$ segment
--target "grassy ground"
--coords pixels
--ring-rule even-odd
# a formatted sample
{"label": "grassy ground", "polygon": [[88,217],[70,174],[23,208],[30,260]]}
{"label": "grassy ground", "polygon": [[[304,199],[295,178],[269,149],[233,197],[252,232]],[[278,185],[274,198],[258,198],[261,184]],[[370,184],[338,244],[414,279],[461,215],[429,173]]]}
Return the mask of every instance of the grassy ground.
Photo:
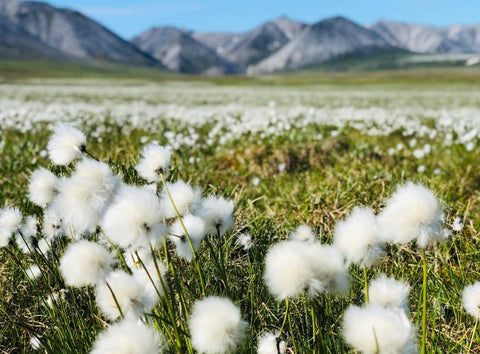
{"label": "grassy ground", "polygon": [[[442,245],[427,252],[429,266],[427,324],[427,353],[463,352],[468,345],[474,322],[461,308],[461,294],[464,286],[480,280],[478,245],[478,232],[480,225],[478,147],[468,153],[463,146],[444,147],[441,139],[431,143],[433,152],[420,162],[414,158],[408,144],[410,137],[400,133],[387,136],[368,137],[347,126],[338,136],[331,136],[331,127],[313,125],[308,129],[293,129],[278,137],[265,139],[256,136],[232,141],[225,146],[205,148],[181,148],[174,152],[172,180],[178,177],[202,187],[205,194],[218,193],[235,201],[235,228],[221,240],[210,236],[200,249],[199,259],[206,281],[206,295],[227,295],[240,305],[243,316],[250,324],[249,337],[239,352],[255,352],[256,335],[264,331],[280,329],[286,305],[269,294],[262,277],[265,253],[270,245],[286,238],[298,226],[305,223],[312,227],[323,243],[331,243],[334,225],[356,206],[369,206],[378,212],[398,184],[410,180],[423,183],[434,191],[445,206],[447,225],[457,216],[463,217],[466,227]],[[50,352],[87,352],[106,321],[95,307],[92,288],[85,291],[69,288],[66,300],[52,310],[45,307],[42,299],[66,286],[55,267],[58,260],[24,255],[13,246],[8,250],[0,250],[0,347],[4,353],[30,352],[29,341],[33,335],[41,337],[42,345]],[[363,304],[363,272],[352,266],[352,289],[345,299],[328,295],[296,299],[291,302],[291,326],[281,334],[293,351],[306,353],[322,351],[322,336],[329,353],[351,352],[343,341],[340,330],[342,315],[349,304]],[[40,166],[49,166],[49,162],[39,155],[47,143],[50,132],[24,134],[9,130],[4,132],[0,161],[0,205],[18,205],[27,214],[39,214],[41,210],[28,201],[26,189],[30,173]],[[371,278],[382,272],[407,281],[411,286],[409,318],[417,325],[418,339],[421,332],[421,252],[413,245],[388,247],[385,259],[367,273]],[[103,161],[107,161],[130,182],[140,182],[133,169],[141,148],[139,142],[143,136],[168,144],[162,133],[138,130],[126,137],[118,127],[101,141],[89,138],[90,149]],[[191,303],[202,296],[198,276],[194,266],[173,257],[171,251],[162,250],[162,256],[170,261],[172,270],[169,274],[170,294],[166,297],[177,310],[177,326],[184,326]],[[173,326],[165,318],[168,306],[162,301],[153,314],[163,331],[173,333]],[[245,231],[251,232],[255,246],[247,252],[236,245],[236,236]],[[45,272],[39,280],[30,282],[23,270],[33,262],[38,263]],[[438,81],[456,81],[468,84],[472,72],[456,75],[454,71],[437,76]],[[290,84],[310,78],[304,73],[274,79]],[[381,81],[365,74],[355,74],[347,82]],[[386,148],[402,143],[406,148],[394,155],[387,154]],[[384,82],[399,79],[398,72],[382,75]],[[480,336],[476,335],[471,352],[480,352]],[[411,77],[421,81],[424,76],[402,73],[401,80]],[[426,173],[417,173],[419,164],[426,166]],[[188,335],[182,333],[182,341],[188,342]],[[317,140],[319,133],[326,138]],[[260,183],[251,183],[257,177]]]}

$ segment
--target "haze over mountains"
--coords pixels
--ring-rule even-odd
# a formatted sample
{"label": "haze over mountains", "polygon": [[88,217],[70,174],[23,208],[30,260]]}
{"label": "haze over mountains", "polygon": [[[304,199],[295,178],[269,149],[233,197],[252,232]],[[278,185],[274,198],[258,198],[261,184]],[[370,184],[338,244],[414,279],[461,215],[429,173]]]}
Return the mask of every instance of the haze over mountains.
{"label": "haze over mountains", "polygon": [[370,55],[378,52],[403,50],[418,53],[439,53],[446,54],[469,53],[480,53],[480,25],[460,25],[442,28],[429,26],[386,21],[381,21],[369,26],[362,26],[342,17],[329,18],[313,24],[307,24],[282,17],[264,23],[249,31],[242,33],[201,33],[175,27],[158,27],[150,29],[136,36],[130,41],[126,41],[98,23],[76,11],[56,8],[45,3],[14,0],[0,0],[0,58],[19,59],[33,59],[37,58],[84,62],[110,62],[133,65],[165,67],[173,71],[191,74],[214,75],[236,74],[240,73],[257,74],[313,67],[343,55],[352,54]]}

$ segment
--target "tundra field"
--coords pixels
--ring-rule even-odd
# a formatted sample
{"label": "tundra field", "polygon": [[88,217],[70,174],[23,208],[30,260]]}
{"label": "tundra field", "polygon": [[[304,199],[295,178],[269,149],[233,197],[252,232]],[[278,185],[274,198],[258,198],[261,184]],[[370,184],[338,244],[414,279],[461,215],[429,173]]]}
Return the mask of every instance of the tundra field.
{"label": "tundra field", "polygon": [[[309,353],[480,353],[480,337],[477,322],[480,292],[462,296],[466,287],[480,281],[478,242],[480,222],[480,95],[479,72],[473,71],[443,74],[422,72],[355,74],[306,73],[255,78],[183,79],[174,76],[161,80],[109,78],[74,79],[52,78],[8,80],[0,83],[0,228],[0,348],[2,353],[32,352],[65,353],[95,352],[138,353],[168,352]],[[97,222],[81,231],[67,216],[58,218],[58,236],[47,234],[52,210],[62,215],[87,212],[73,202],[61,204],[59,200],[87,163],[102,165],[95,158],[109,166],[108,172],[123,179],[95,215]],[[122,188],[155,197],[155,202],[162,214],[146,230],[148,242],[136,248],[110,236],[109,214],[119,202]],[[109,252],[102,276],[79,284],[62,264],[67,263],[65,252],[82,239]],[[87,150],[79,160],[52,163],[52,134],[62,134],[57,123],[65,122],[85,133]],[[125,187],[147,185],[150,180],[137,165],[155,143],[171,148],[171,161],[148,188]],[[32,173],[43,167],[53,172],[55,197],[39,206],[31,183]],[[360,209],[375,215],[375,240],[362,244],[369,231],[351,221]],[[134,279],[137,272],[145,273],[137,294],[122,294],[130,282],[115,288],[114,273]],[[221,219],[209,232],[205,200],[222,201]],[[403,208],[393,208],[403,191],[415,187],[431,202],[424,209],[422,197],[403,202]],[[181,211],[182,198],[174,195],[180,179],[192,187],[192,202]],[[401,235],[405,217],[411,225],[410,236],[399,240],[385,235],[392,224]],[[18,207],[24,218],[8,230],[12,207]],[[129,342],[128,332],[147,334],[143,343]],[[379,293],[378,285],[392,284],[399,294]],[[178,210],[169,216],[165,204],[173,201]],[[72,268],[81,267],[87,257],[74,259]],[[163,227],[151,243],[150,228]],[[394,220],[384,223],[388,210],[395,210]],[[229,221],[230,201],[234,202],[233,224]],[[138,327],[121,332],[121,324]],[[405,282],[386,281],[380,274]],[[313,257],[312,264],[304,265],[304,258]],[[189,240],[184,250],[178,240]],[[198,231],[198,223],[205,224],[205,231]],[[123,335],[115,339],[113,328]]]}

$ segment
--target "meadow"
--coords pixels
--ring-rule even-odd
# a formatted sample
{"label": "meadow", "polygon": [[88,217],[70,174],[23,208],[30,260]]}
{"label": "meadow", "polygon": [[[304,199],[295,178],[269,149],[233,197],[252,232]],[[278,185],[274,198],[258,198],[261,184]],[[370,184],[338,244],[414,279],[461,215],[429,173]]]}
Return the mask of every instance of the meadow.
{"label": "meadow", "polygon": [[[407,316],[414,334],[415,352],[439,353],[480,352],[480,339],[475,318],[462,308],[463,288],[480,280],[478,243],[480,182],[478,164],[480,129],[480,94],[477,71],[452,71],[444,73],[422,71],[350,74],[305,73],[254,78],[201,79],[168,77],[160,80],[156,78],[22,78],[0,83],[0,208],[17,206],[25,216],[35,215],[40,222],[39,240],[45,222],[43,209],[31,201],[28,189],[32,172],[43,166],[58,176],[72,176],[79,161],[60,166],[52,163],[46,148],[58,122],[67,122],[85,134],[89,154],[105,163],[129,185],[144,185],[148,183],[135,168],[145,147],[154,142],[171,148],[171,162],[167,182],[183,181],[200,188],[203,197],[212,195],[234,201],[234,225],[222,235],[211,233],[203,239],[190,262],[178,256],[171,237],[152,251],[161,283],[156,304],[141,317],[164,337],[167,352],[194,353],[188,322],[195,302],[207,296],[229,297],[238,308],[248,327],[235,349],[240,353],[257,352],[258,337],[269,332],[279,337],[274,353],[356,353],[343,337],[344,315],[349,306],[365,304],[365,278],[369,281],[383,273],[410,285]],[[357,207],[367,207],[379,215],[394,192],[409,181],[428,187],[438,199],[445,215],[441,226],[448,239],[423,251],[415,242],[383,244],[385,253],[378,263],[366,269],[357,264],[348,265],[349,288],[342,297],[323,290],[312,295],[301,293],[279,299],[265,282],[266,256],[272,246],[289,239],[302,224],[310,227],[316,241],[332,245],[336,226]],[[58,266],[66,249],[73,241],[63,236],[51,250],[26,252],[14,242],[0,249],[0,347],[3,352],[90,352],[100,332],[117,322],[97,307],[95,286],[68,286]],[[129,271],[122,248],[110,243],[104,245],[119,258],[113,268]],[[101,227],[84,237],[94,242],[103,238]],[[427,292],[422,291],[425,259],[427,266]],[[27,270],[36,263],[40,271],[33,276]],[[159,193],[165,189],[161,180],[158,184]],[[247,247],[244,237],[252,235]]]}

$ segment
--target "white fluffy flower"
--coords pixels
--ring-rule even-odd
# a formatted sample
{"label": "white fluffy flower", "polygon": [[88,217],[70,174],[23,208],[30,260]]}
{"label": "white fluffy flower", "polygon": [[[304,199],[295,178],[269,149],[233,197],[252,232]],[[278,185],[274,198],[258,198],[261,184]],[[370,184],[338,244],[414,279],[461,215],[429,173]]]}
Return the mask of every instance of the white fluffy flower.
{"label": "white fluffy flower", "polygon": [[30,179],[29,188],[29,197],[32,202],[40,206],[44,207],[53,200],[56,194],[56,184],[58,179],[53,173],[48,170],[44,168],[40,168],[33,172]]}
{"label": "white fluffy flower", "polygon": [[157,144],[152,144],[145,146],[142,152],[142,156],[137,165],[136,168],[139,174],[149,182],[160,182],[161,180],[160,174],[161,175],[167,176],[171,158],[171,152],[169,148],[161,146]]}
{"label": "white fluffy flower", "polygon": [[159,300],[159,296],[163,296],[163,292],[162,281],[165,285],[165,280],[164,276],[166,272],[165,266],[159,262],[158,266],[159,266],[160,277],[153,263],[145,264],[146,269],[142,268],[134,269],[133,272],[133,276],[136,282],[140,285],[143,290],[142,296],[140,300],[146,310],[150,310],[157,304]]}
{"label": "white fluffy flower", "polygon": [[161,217],[161,211],[160,204],[156,195],[146,188],[127,186],[122,186],[118,194],[111,205],[106,211],[101,225],[106,237],[113,242],[124,248],[132,246],[142,246],[149,247],[149,243],[156,241],[162,237],[163,228],[160,223]]}
{"label": "white fluffy flower", "polygon": [[350,306],[344,314],[343,327],[343,334],[347,343],[364,354],[412,354],[417,352],[414,340],[414,330],[406,315],[403,311],[398,311],[374,305],[369,305],[364,308],[354,306]]}
{"label": "white fluffy flower", "polygon": [[[173,241],[176,247],[176,252],[178,257],[184,258],[190,262],[193,256],[190,244],[186,236],[185,231],[179,219],[177,219],[170,229],[170,240]],[[200,245],[201,240],[203,239],[206,233],[205,223],[201,218],[189,214],[182,218],[183,224],[188,233],[192,245],[195,251],[197,251]]]}
{"label": "white fluffy flower", "polygon": [[58,194],[52,203],[52,207],[57,213],[65,224],[71,226],[77,233],[94,232],[99,223],[117,188],[120,184],[120,179],[112,173],[112,172],[107,164],[89,159],[85,159],[78,163],[76,171],[71,178],[58,180]]}
{"label": "white fluffy flower", "polygon": [[199,301],[195,302],[189,320],[189,326],[191,334],[191,340],[193,348],[201,353],[232,353],[244,338],[247,324],[241,317],[240,309],[235,305],[229,299],[215,296],[211,296]]}
{"label": "white fluffy flower", "polygon": [[463,221],[461,217],[456,217],[453,222],[452,226],[452,230],[456,232],[457,232],[461,231],[464,227]]}
{"label": "white fluffy flower", "polygon": [[203,219],[205,223],[207,233],[221,236],[233,227],[233,217],[234,205],[233,201],[224,199],[225,198],[212,196],[202,200],[201,204],[197,213],[197,215]]}
{"label": "white fluffy flower", "polygon": [[237,241],[238,244],[243,247],[244,250],[247,250],[253,247],[254,245],[253,241],[252,240],[252,235],[249,233],[243,233],[238,236]]}
{"label": "white fluffy flower", "polygon": [[289,239],[292,240],[308,242],[312,242],[315,240],[315,236],[311,228],[307,225],[300,225],[296,230],[289,235]]}
{"label": "white fluffy flower", "polygon": [[462,294],[462,303],[464,308],[466,312],[475,318],[480,318],[480,282],[476,282],[475,284],[471,285],[465,287]]}
{"label": "white fluffy flower", "polygon": [[395,243],[405,244],[415,239],[417,244],[420,248],[424,248],[433,243],[444,240],[444,233],[441,232],[441,224],[443,221],[443,212],[437,199],[431,191],[424,186],[408,182],[406,185],[400,186],[387,202],[386,206],[382,212],[378,215],[378,223],[382,234],[385,241]]}
{"label": "white fluffy flower", "polygon": [[49,208],[44,211],[44,217],[42,230],[43,234],[47,239],[51,241],[63,235],[64,232],[61,218],[54,209]]}
{"label": "white fluffy flower", "polygon": [[42,239],[38,240],[37,249],[38,252],[45,256],[51,249],[51,242],[49,241],[45,238],[40,238]]}
{"label": "white fluffy flower", "polygon": [[26,269],[26,273],[29,279],[33,280],[39,278],[41,275],[41,271],[38,265],[34,264]]}
{"label": "white fluffy flower", "polygon": [[48,143],[47,148],[51,161],[57,165],[67,165],[73,161],[76,158],[80,157],[86,148],[86,137],[82,132],[68,124],[60,123],[55,127],[54,132]]}
{"label": "white fluffy flower", "polygon": [[[167,183],[166,185],[179,214],[182,216],[197,209],[201,201],[201,191],[197,188],[193,188],[182,180],[179,180],[174,183]],[[160,203],[162,208],[163,214],[167,219],[177,217],[177,215],[170,199],[164,190],[161,195]]]}
{"label": "white fluffy flower", "polygon": [[383,273],[369,283],[369,298],[370,304],[376,305],[393,309],[403,309],[407,314],[409,309],[408,304],[408,299],[410,288],[408,284],[402,281],[397,280],[392,277],[388,277],[384,274]]}
{"label": "white fluffy flower", "polygon": [[335,227],[334,234],[334,246],[341,251],[347,261],[350,263],[358,264],[361,268],[366,267],[368,268],[378,263],[385,253],[380,240],[380,236],[375,215],[371,209],[367,208],[362,208],[356,207],[348,217],[343,221],[339,221]]}
{"label": "white fluffy flower", "polygon": [[259,336],[257,341],[258,343],[257,354],[286,354],[286,343],[283,341],[276,335],[272,333],[268,332],[263,334]]}
{"label": "white fluffy flower", "polygon": [[16,237],[16,242],[18,246],[22,251],[26,253],[30,253],[35,250],[37,244],[36,233],[37,235],[38,219],[34,216],[28,216],[23,224],[20,228],[19,232]]}
{"label": "white fluffy flower", "polygon": [[[141,315],[144,310],[144,307],[141,301],[143,296],[143,287],[138,283],[134,277],[121,270],[117,270],[110,273],[103,281],[99,282],[96,288],[96,301],[101,311],[111,320],[115,320],[120,317],[120,311],[115,300],[116,299],[123,315],[129,318],[135,318]],[[112,295],[112,291],[115,296]]]}
{"label": "white fluffy flower", "polygon": [[21,223],[22,219],[22,214],[18,208],[14,207],[7,207],[0,210],[0,247],[4,247],[7,246],[13,233],[17,231]]}
{"label": "white fluffy flower", "polygon": [[110,325],[109,327],[99,334],[90,353],[95,354],[157,354],[163,352],[166,346],[162,335],[155,329],[137,320],[131,319],[127,319],[118,323]]}
{"label": "white fluffy flower", "polygon": [[264,277],[270,293],[279,299],[283,299],[300,295],[307,291],[309,295],[314,296],[322,292],[333,292],[343,294],[347,292],[349,287],[349,281],[346,267],[343,261],[343,257],[334,247],[322,245],[318,242],[307,243],[302,241],[293,241],[284,241],[270,247],[267,253],[265,263],[265,272]]}
{"label": "white fluffy flower", "polygon": [[60,271],[67,285],[76,287],[89,286],[93,286],[108,273],[113,262],[113,257],[109,251],[102,246],[93,242],[82,240],[68,246],[60,261]]}

